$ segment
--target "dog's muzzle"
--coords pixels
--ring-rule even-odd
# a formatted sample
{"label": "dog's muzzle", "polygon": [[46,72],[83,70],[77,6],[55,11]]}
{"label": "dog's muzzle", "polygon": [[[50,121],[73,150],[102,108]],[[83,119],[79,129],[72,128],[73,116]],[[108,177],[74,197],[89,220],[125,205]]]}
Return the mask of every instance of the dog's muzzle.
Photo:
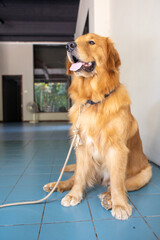
{"label": "dog's muzzle", "polygon": [[78,45],[74,42],[70,42],[66,44],[66,48],[68,52],[72,52],[77,46]]}

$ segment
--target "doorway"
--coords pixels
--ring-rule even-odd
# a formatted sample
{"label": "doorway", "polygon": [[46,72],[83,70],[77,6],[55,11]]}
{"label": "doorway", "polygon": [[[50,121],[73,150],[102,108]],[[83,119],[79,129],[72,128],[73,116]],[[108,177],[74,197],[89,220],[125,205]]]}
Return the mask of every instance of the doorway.
{"label": "doorway", "polygon": [[6,122],[21,122],[23,118],[22,117],[22,76],[12,75],[14,76],[2,76],[3,92],[3,121]]}

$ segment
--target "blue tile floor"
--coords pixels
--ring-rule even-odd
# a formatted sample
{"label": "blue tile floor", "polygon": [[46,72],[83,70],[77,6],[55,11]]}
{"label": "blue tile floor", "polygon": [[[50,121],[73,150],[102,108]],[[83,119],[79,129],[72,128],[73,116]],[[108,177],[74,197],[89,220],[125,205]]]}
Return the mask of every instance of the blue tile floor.
{"label": "blue tile floor", "polygon": [[[17,206],[8,208],[0,209],[0,240],[69,240],[98,240],[115,240],[119,239],[126,240],[141,240],[160,239],[160,168],[153,164],[153,177],[150,183],[142,189],[136,192],[132,192],[128,194],[129,200],[133,207],[133,215],[126,221],[120,221],[113,218],[110,212],[102,208],[97,195],[105,190],[103,186],[97,186],[92,189],[87,189],[84,200],[77,206],[68,208],[61,206],[60,202],[62,198],[66,193],[54,193],[46,202],[36,205]],[[51,181],[56,181],[59,175],[59,170],[62,166],[69,147],[68,124],[42,123],[35,125],[26,124],[0,124],[0,204],[19,201],[36,200],[44,197],[46,194],[42,189],[43,185]],[[72,173],[64,173],[63,180],[68,179]],[[75,161],[74,153],[71,154],[70,163]]]}

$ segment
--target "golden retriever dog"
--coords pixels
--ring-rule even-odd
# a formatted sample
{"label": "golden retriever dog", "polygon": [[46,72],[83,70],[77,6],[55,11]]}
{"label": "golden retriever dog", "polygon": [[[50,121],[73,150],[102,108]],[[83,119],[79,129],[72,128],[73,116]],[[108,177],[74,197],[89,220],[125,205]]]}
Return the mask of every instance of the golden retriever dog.
{"label": "golden retriever dog", "polygon": [[[142,144],[140,136],[137,122],[131,113],[130,107],[131,101],[126,89],[119,81],[119,68],[121,64],[119,55],[112,42],[109,38],[102,37],[95,34],[86,34],[67,44],[67,74],[73,74],[73,79],[69,90],[69,94],[74,104],[69,111],[69,115],[73,130],[77,127],[78,134],[76,144],[76,165],[67,165],[66,171],[76,170],[74,174],[70,179],[59,183],[57,190],[61,192],[70,190],[68,194],[62,199],[61,204],[64,206],[74,206],[80,203],[83,197],[83,193],[86,187],[91,187],[97,184],[102,184],[108,189],[99,196],[102,205],[106,210],[112,209],[111,213],[117,219],[124,220],[131,216],[132,210],[127,198],[127,191],[132,191],[140,189],[149,182],[152,176],[152,168],[148,162],[147,158],[143,152]],[[44,190],[48,192],[55,186],[55,182],[44,185]]]}

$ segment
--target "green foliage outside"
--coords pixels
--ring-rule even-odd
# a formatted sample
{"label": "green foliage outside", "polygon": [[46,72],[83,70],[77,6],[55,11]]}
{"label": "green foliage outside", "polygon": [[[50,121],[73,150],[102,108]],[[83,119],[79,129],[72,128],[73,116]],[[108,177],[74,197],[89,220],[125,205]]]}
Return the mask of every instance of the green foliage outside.
{"label": "green foliage outside", "polygon": [[35,102],[37,103],[39,111],[42,112],[64,112],[68,111],[68,102],[67,87],[67,83],[57,82],[54,82],[50,83],[36,83],[34,84],[35,90]]}

